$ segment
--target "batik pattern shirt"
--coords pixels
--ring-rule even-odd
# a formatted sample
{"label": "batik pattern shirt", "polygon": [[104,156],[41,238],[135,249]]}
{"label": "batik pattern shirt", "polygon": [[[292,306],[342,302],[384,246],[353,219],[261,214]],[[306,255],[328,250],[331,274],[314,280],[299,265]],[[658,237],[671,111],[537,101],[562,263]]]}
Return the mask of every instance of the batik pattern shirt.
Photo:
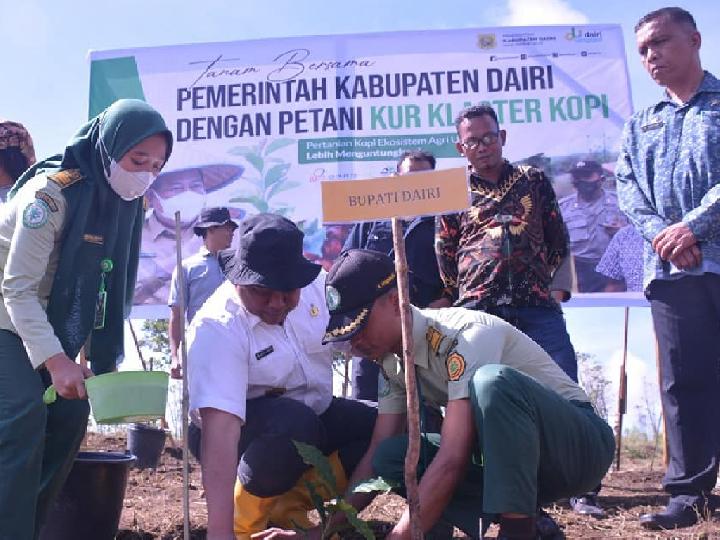
{"label": "batik pattern shirt", "polygon": [[557,302],[550,296],[550,285],[553,273],[568,252],[568,235],[552,185],[541,170],[530,167],[516,167],[506,162],[502,176],[497,184],[492,184],[475,175],[470,178],[471,206],[468,210],[438,218],[436,230],[436,248],[441,276],[446,287],[445,296],[456,301],[456,305],[485,309],[498,305],[527,306],[554,306]]}
{"label": "batik pattern shirt", "polygon": [[597,266],[596,271],[612,279],[625,282],[627,291],[636,292],[642,291],[643,281],[642,256],[645,241],[632,225],[627,225],[616,234],[611,241]]}
{"label": "batik pattern shirt", "polygon": [[[622,148],[616,168],[617,183],[620,206],[646,241],[644,247],[644,286],[656,279],[669,279],[689,274],[699,275],[706,272],[720,273],[720,81],[705,71],[705,76],[695,95],[685,103],[679,104],[666,97],[656,104],[632,116],[624,128]],[[681,271],[669,262],[663,260],[652,250],[651,242],[664,228],[679,222],[686,223],[697,239],[702,255],[702,264],[688,271]]]}

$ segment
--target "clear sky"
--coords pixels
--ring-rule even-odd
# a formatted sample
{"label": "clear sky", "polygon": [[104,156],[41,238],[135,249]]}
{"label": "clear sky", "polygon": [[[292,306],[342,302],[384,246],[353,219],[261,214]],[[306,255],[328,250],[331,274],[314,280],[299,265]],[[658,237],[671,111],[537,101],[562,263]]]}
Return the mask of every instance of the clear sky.
{"label": "clear sky", "polygon": [[[192,1],[173,0],[0,0],[0,35],[3,41],[0,56],[0,116],[23,122],[34,137],[38,159],[63,150],[65,142],[87,117],[89,69],[87,51],[189,43],[328,34],[546,24],[621,23],[625,38],[634,105],[637,109],[654,101],[660,92],[641,67],[635,48],[633,26],[643,14],[669,4],[646,0],[501,0],[494,2],[456,0],[447,3],[436,0],[360,0],[352,3],[335,0],[213,0]],[[577,350],[595,354],[608,368],[607,375],[616,380],[622,342],[623,309],[573,308],[567,310],[568,327]],[[631,411],[641,402],[643,379],[654,381],[654,348],[648,309],[631,309],[630,364]],[[720,11],[715,0],[692,0],[675,2],[694,14],[703,38],[701,54],[705,69],[720,75],[720,55],[709,52],[720,50],[720,36],[713,31],[720,26]]]}

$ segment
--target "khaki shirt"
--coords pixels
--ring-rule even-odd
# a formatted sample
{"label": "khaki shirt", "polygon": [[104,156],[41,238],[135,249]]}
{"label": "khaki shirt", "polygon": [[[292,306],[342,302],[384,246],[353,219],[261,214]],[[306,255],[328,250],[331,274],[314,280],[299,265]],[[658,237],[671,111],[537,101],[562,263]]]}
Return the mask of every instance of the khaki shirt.
{"label": "khaki shirt", "polygon": [[[134,301],[135,304],[167,304],[170,287],[171,276],[177,264],[175,231],[166,227],[158,221],[154,213],[150,213],[143,226],[141,248]],[[203,245],[203,239],[193,233],[192,226],[182,230],[182,250],[183,258],[190,254],[198,252]]]}
{"label": "khaki shirt", "polygon": [[46,311],[54,276],[58,265],[66,208],[66,203],[60,185],[45,175],[38,175],[27,182],[11,201],[5,204],[0,212],[0,275],[2,302],[0,306],[0,328],[16,333],[22,339],[33,368],[37,368],[50,357],[64,351],[47,318]]}
{"label": "khaki shirt", "polygon": [[[422,402],[436,409],[446,405],[449,400],[465,399],[469,397],[469,384],[476,370],[482,366],[490,364],[506,365],[534,378],[538,382],[566,399],[588,402],[588,396],[575,382],[571,380],[541,347],[520,331],[501,319],[485,313],[461,308],[427,309],[422,310],[412,307],[414,357],[418,385]],[[380,413],[391,414],[405,413],[406,409],[406,399],[404,373],[400,359],[393,353],[383,359],[380,380],[378,409]]]}

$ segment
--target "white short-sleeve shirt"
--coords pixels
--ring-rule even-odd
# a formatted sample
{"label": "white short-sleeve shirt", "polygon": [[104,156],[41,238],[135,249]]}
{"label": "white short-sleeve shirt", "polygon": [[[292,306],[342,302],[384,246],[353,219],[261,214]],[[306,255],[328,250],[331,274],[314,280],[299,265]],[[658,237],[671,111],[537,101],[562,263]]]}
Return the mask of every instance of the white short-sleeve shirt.
{"label": "white short-sleeve shirt", "polygon": [[227,411],[245,421],[246,401],[266,395],[277,394],[303,402],[319,414],[326,410],[332,398],[332,373],[333,347],[321,343],[329,318],[324,296],[325,273],[321,272],[317,279],[302,290],[298,305],[288,316],[283,325],[268,325],[245,309],[234,286],[229,282],[223,283],[196,314],[188,330],[188,368],[190,407],[193,412],[206,407]]}

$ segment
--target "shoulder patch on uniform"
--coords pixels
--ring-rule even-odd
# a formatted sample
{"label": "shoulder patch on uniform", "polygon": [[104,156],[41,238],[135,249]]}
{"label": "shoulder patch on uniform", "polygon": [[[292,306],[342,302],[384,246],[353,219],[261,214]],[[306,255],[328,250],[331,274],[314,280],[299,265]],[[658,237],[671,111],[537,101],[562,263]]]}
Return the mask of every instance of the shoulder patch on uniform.
{"label": "shoulder patch on uniform", "polygon": [[448,373],[449,380],[454,381],[458,381],[465,371],[465,361],[463,355],[455,351],[448,356],[446,361],[446,365]]}
{"label": "shoulder patch on uniform", "polygon": [[426,338],[428,346],[433,353],[437,354],[440,346],[442,342],[445,337],[440,331],[433,327],[428,327],[426,334]]}
{"label": "shoulder patch on uniform", "polygon": [[23,226],[32,229],[37,229],[45,225],[49,219],[50,209],[47,204],[41,199],[36,199],[27,205],[23,212]]}
{"label": "shoulder patch on uniform", "polygon": [[63,189],[75,183],[81,179],[82,175],[79,169],[70,169],[66,170],[63,170],[47,177],[61,187]]}
{"label": "shoulder patch on uniform", "polygon": [[55,200],[47,193],[39,190],[35,192],[35,198],[44,201],[47,205],[51,212],[55,212],[58,210],[58,206]]}

